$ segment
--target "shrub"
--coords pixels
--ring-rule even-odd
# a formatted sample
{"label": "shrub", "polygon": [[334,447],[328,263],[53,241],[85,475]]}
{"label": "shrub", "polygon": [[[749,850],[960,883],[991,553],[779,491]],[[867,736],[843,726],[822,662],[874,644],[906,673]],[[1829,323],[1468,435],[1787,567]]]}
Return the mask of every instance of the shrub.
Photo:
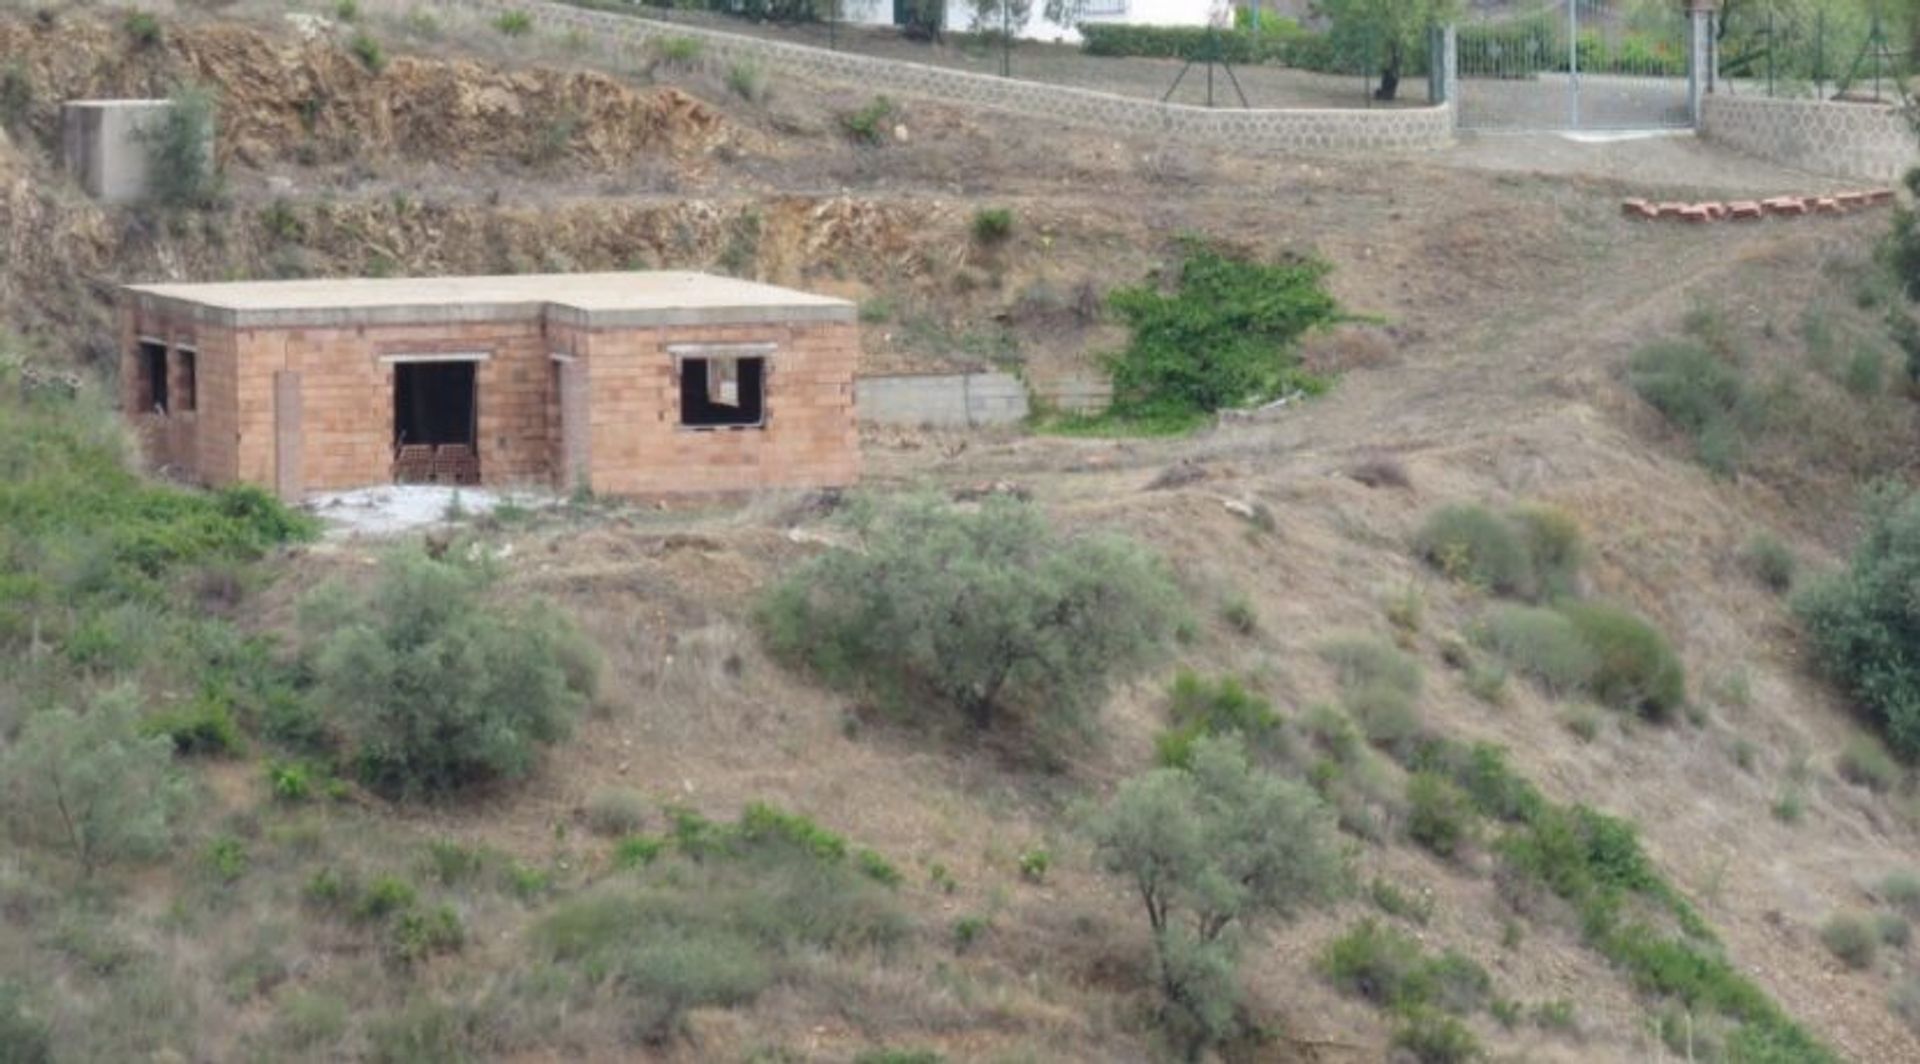
{"label": "shrub", "polygon": [[218,836],[210,843],[204,858],[207,869],[217,881],[223,884],[231,884],[243,877],[248,869],[250,862],[244,843],[238,838],[231,836]]}
{"label": "shrub", "polygon": [[1920,1033],[1920,976],[1908,976],[1897,981],[1889,992],[1888,1003],[1890,1008],[1907,1026],[1910,1030]]}
{"label": "shrub", "polygon": [[1142,902],[1153,939],[1163,1022],[1190,1054],[1232,1034],[1236,1002],[1234,937],[1222,937],[1231,929],[1262,917],[1285,919],[1331,898],[1345,882],[1345,869],[1330,813],[1311,789],[1249,768],[1241,742],[1231,737],[1197,741],[1189,769],[1161,768],[1126,781],[1089,825],[1099,859],[1107,870],[1126,879]]}
{"label": "shrub", "polygon": [[355,918],[364,921],[378,921],[411,909],[417,900],[417,893],[412,885],[403,878],[388,874],[376,877],[352,902],[352,913]]}
{"label": "shrub", "polygon": [[1797,558],[1791,549],[1770,533],[1762,532],[1752,537],[1742,551],[1741,560],[1745,566],[1762,585],[1777,593],[1784,593],[1791,589],[1797,567]]}
{"label": "shrub", "polygon": [[1013,211],[1008,208],[982,208],[975,212],[971,224],[971,230],[974,241],[983,245],[992,245],[1005,242],[1012,234],[1014,219]]}
{"label": "shrub", "polygon": [[164,32],[158,19],[153,13],[142,11],[135,11],[128,14],[123,21],[124,30],[135,47],[140,48],[155,48],[164,42]]}
{"label": "shrub", "polygon": [[424,865],[435,881],[444,886],[453,886],[477,880],[491,862],[488,850],[463,844],[451,839],[434,839],[427,844]]}
{"label": "shrub", "polygon": [[1888,904],[1912,916],[1920,916],[1920,875],[1902,870],[1889,873],[1879,883],[1879,896]]}
{"label": "shrub", "polygon": [[1862,970],[1871,967],[1875,959],[1880,938],[1877,928],[1868,916],[1858,913],[1840,913],[1829,918],[1820,930],[1821,941],[1833,954],[1849,967]]}
{"label": "shrub", "polygon": [[616,868],[627,869],[644,867],[656,861],[666,849],[666,840],[654,837],[641,835],[634,835],[619,841],[614,848],[613,861]]}
{"label": "shrub", "polygon": [[738,1006],[752,1000],[786,970],[799,971],[814,951],[882,946],[900,938],[906,926],[886,889],[866,878],[846,862],[822,860],[799,846],[733,848],[694,862],[687,859],[663,860],[628,877],[558,903],[533,931],[535,947],[544,959],[576,968],[613,985],[639,1038],[659,1042],[683,1031],[685,1014],[693,1008]]}
{"label": "shrub", "polygon": [[313,792],[311,776],[307,767],[299,762],[275,761],[267,763],[266,776],[270,793],[276,801],[294,803],[308,801]]}
{"label": "shrub", "polygon": [[49,1025],[27,1010],[24,990],[9,982],[0,982],[0,1059],[7,1064],[51,1064],[54,1059]]}
{"label": "shrub", "polygon": [[164,736],[141,736],[136,728],[133,692],[123,689],[95,699],[83,716],[61,707],[29,715],[17,741],[0,756],[0,783],[6,798],[0,808],[20,836],[64,850],[89,878],[100,867],[122,860],[160,855],[171,838],[171,822],[186,798],[182,783],[172,767],[172,741]]}
{"label": "shrub", "polygon": [[205,209],[214,206],[221,194],[221,183],[215,167],[214,148],[217,108],[213,94],[204,88],[190,87],[174,92],[163,118],[143,135],[147,143],[149,162],[149,181],[154,198],[164,206],[187,209]]}
{"label": "shrub", "polygon": [[1233,631],[1244,636],[1251,636],[1259,630],[1258,612],[1251,599],[1241,595],[1236,595],[1224,603],[1221,610],[1221,617]]}
{"label": "shrub", "polygon": [[383,48],[377,39],[365,30],[355,32],[348,45],[349,52],[367,69],[375,74],[383,70],[386,64],[386,59]]}
{"label": "shrub", "polygon": [[1470,1030],[1456,1018],[1426,1010],[1416,1012],[1393,1032],[1392,1045],[1409,1055],[1420,1064],[1461,1064],[1481,1058],[1482,1054],[1477,1040]]}
{"label": "shrub", "polygon": [[436,955],[458,951],[465,943],[465,930],[457,913],[449,906],[443,904],[426,911],[411,910],[401,913],[388,932],[387,953],[392,960],[402,965],[412,964]]}
{"label": "shrub", "polygon": [[1022,879],[1035,884],[1043,883],[1051,866],[1051,855],[1044,849],[1034,849],[1022,853],[1018,858],[1017,865]]}
{"label": "shrub", "polygon": [[1481,506],[1466,504],[1447,505],[1429,516],[1415,537],[1416,552],[1444,575],[1496,594],[1532,597],[1536,587],[1535,565],[1526,541],[1511,523]]}
{"label": "shrub", "polygon": [[431,793],[523,776],[531,769],[537,748],[561,738],[592,692],[596,656],[569,622],[539,603],[483,604],[482,595],[491,573],[479,563],[431,559],[415,548],[389,554],[372,588],[357,595],[335,585],[306,599],[302,610],[318,700],[338,714],[350,736],[353,758],[370,787],[395,796]]}
{"label": "shrub", "polygon": [[630,789],[614,789],[595,792],[588,801],[585,813],[589,830],[598,835],[607,836],[619,836],[630,835],[639,829],[644,822],[648,803],[644,795]]}
{"label": "shrub", "polygon": [[1659,343],[1640,350],[1632,359],[1628,380],[1638,394],[1679,429],[1695,440],[1697,456],[1708,468],[1723,475],[1733,474],[1739,462],[1740,430],[1738,418],[1749,401],[1747,385],[1740,372],[1709,349],[1692,341]]}
{"label": "shrub", "polygon": [[884,141],[888,133],[887,125],[895,110],[894,104],[885,96],[876,96],[867,105],[857,110],[843,113],[838,117],[841,127],[848,137],[856,143],[865,146],[876,146]]}
{"label": "shrub", "polygon": [[726,80],[729,89],[742,99],[755,104],[765,99],[766,83],[765,74],[758,64],[750,60],[734,62],[727,71]]}
{"label": "shrub", "polygon": [[1171,692],[1170,716],[1173,726],[1158,737],[1155,745],[1159,763],[1170,767],[1185,767],[1190,764],[1193,745],[1199,738],[1233,733],[1241,736],[1251,750],[1265,749],[1279,737],[1279,718],[1268,701],[1249,692],[1235,679],[1228,677],[1210,683],[1191,671],[1183,669],[1176,676]]}
{"label": "shrub", "polygon": [[955,920],[951,928],[951,934],[955,953],[963,953],[972,947],[991,928],[988,920],[979,916],[967,916]]}
{"label": "shrub", "polygon": [[1533,571],[1535,596],[1545,601],[1573,595],[1578,591],[1578,575],[1585,556],[1584,538],[1577,522],[1570,514],[1556,507],[1536,503],[1521,506],[1512,511],[1510,518],[1519,531],[1528,553]]}
{"label": "shrub", "polygon": [[1441,858],[1453,858],[1472,837],[1474,830],[1472,805],[1466,794],[1449,779],[1434,772],[1419,772],[1409,778],[1407,789],[1408,815],[1407,831],[1411,839]]}
{"label": "shrub", "polygon": [[1912,928],[1906,918],[1897,913],[1887,912],[1880,912],[1873,915],[1873,923],[1880,942],[1896,949],[1904,949],[1912,940]]}
{"label": "shrub", "polygon": [[1872,737],[1863,736],[1850,740],[1838,758],[1837,769],[1842,778],[1878,793],[1890,791],[1898,785],[1903,774],[1900,766],[1888,753],[1883,745]]}
{"label": "shrub", "polygon": [[1586,643],[1576,625],[1562,613],[1545,607],[1504,605],[1496,607],[1475,630],[1474,637],[1479,643],[1508,662],[1513,669],[1536,682],[1553,697],[1565,697],[1586,689],[1592,683],[1600,664],[1593,649]]}
{"label": "shrub", "polygon": [[1423,926],[1430,922],[1435,908],[1435,900],[1430,892],[1423,891],[1416,893],[1403,890],[1390,881],[1375,877],[1367,887],[1367,895],[1381,911]]}
{"label": "shrub", "polygon": [[1558,607],[1593,653],[1597,664],[1590,685],[1593,695],[1603,703],[1657,721],[1671,720],[1686,700],[1684,668],[1664,635],[1647,621],[1622,608],[1599,602],[1567,602]]}
{"label": "shrub", "polygon": [[1301,367],[1294,345],[1309,329],[1335,319],[1339,308],[1323,286],[1329,267],[1317,259],[1289,258],[1267,263],[1237,258],[1202,242],[1188,241],[1170,293],[1152,284],[1113,290],[1108,303],[1132,332],[1128,346],[1110,359],[1113,389],[1111,417],[1182,428],[1217,410],[1271,399],[1293,393],[1320,394],[1329,384]]}
{"label": "shrub", "polygon": [[148,717],[140,726],[141,734],[149,736],[165,736],[172,742],[175,752],[182,755],[225,755],[239,752],[245,747],[226,700],[210,694],[204,694],[190,702]]}
{"label": "shrub", "polygon": [[1902,494],[1893,489],[1879,489],[1868,497],[1866,531],[1845,571],[1817,582],[1794,597],[1793,606],[1804,626],[1818,664],[1843,687],[1862,711],[1883,731],[1895,751],[1908,758],[1920,753],[1920,599],[1908,590],[1920,584],[1920,493]]}
{"label": "shrub", "polygon": [[1383,926],[1373,919],[1365,919],[1327,945],[1319,957],[1319,970],[1338,989],[1384,1008],[1411,1009],[1426,1003],[1431,994],[1419,943],[1411,937]]}
{"label": "shrub", "polygon": [[336,0],[334,7],[334,15],[338,21],[350,23],[357,21],[360,12],[357,0]]}
{"label": "shrub", "polygon": [[686,68],[697,62],[704,50],[704,42],[698,38],[687,36],[667,36],[656,39],[655,47],[661,61],[670,66]]}
{"label": "shrub", "polygon": [[976,728],[986,729],[1015,714],[1046,733],[1078,732],[1104,700],[1111,682],[1155,659],[1179,619],[1178,594],[1159,562],[1125,539],[1104,535],[1061,536],[1028,504],[1005,498],[990,499],[976,509],[963,509],[929,495],[902,501],[862,500],[850,508],[848,519],[863,549],[833,549],[796,569],[761,605],[760,623],[775,654],[807,665],[830,683],[863,689],[893,706],[929,705],[958,714]]}
{"label": "shrub", "polygon": [[[903,880],[903,875],[877,851],[865,847],[855,852],[854,859],[855,866],[862,875],[869,879],[889,887],[897,887]],[[1023,857],[1023,871],[1026,863]],[[1044,869],[1040,876],[1044,879]]]}
{"label": "shrub", "polygon": [[495,30],[505,36],[514,37],[524,36],[532,30],[532,17],[525,11],[514,10],[501,13],[493,19],[492,25]]}

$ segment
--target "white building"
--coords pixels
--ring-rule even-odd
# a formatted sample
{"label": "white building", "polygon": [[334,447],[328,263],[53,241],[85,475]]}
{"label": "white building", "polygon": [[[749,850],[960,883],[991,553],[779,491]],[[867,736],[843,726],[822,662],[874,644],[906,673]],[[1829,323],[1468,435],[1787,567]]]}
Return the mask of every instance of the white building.
{"label": "white building", "polygon": [[[1223,27],[1232,25],[1232,7],[1224,0],[1068,0],[1079,5],[1071,20],[1076,23],[1103,22],[1171,26],[1207,26],[1211,19]],[[1002,24],[1001,0],[982,0],[982,7],[973,0],[946,0],[945,26],[948,32],[998,31]],[[1024,39],[1077,44],[1081,37],[1074,27],[1045,17],[1045,0],[1031,0],[1024,23],[1011,27],[1015,36]],[[905,24],[908,10],[907,0],[842,0],[844,21],[872,25]],[[1012,18],[1018,20],[1020,0],[1013,0]],[[1262,10],[1272,10],[1272,0],[1267,0]]]}

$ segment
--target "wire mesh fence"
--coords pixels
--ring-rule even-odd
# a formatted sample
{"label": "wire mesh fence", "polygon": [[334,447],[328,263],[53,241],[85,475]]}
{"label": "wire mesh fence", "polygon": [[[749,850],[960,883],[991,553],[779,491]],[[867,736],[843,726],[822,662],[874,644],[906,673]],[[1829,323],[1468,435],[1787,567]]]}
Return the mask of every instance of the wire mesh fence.
{"label": "wire mesh fence", "polygon": [[1729,7],[1716,29],[1718,91],[1782,97],[1888,102],[1903,102],[1908,99],[1907,80],[1913,74],[1912,42],[1878,4],[1817,4],[1804,0],[1772,0],[1760,3],[1750,1]]}
{"label": "wire mesh fence", "polygon": [[1690,22],[1678,4],[1606,0],[1543,0],[1526,7],[1505,6],[1458,28],[1459,115],[1462,128],[1488,130],[1679,128],[1689,124]]}

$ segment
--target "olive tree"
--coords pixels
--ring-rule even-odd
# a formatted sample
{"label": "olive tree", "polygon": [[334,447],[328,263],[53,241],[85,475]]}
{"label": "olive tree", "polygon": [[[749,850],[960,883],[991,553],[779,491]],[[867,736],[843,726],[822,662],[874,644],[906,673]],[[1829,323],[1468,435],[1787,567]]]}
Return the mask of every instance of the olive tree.
{"label": "olive tree", "polygon": [[1163,1022],[1174,1041],[1190,1056],[1231,1036],[1236,1028],[1238,932],[1255,919],[1286,920],[1335,896],[1346,882],[1346,857],[1336,838],[1334,817],[1311,788],[1251,767],[1238,737],[1197,739],[1187,768],[1160,768],[1125,782],[1089,825],[1099,859],[1107,870],[1128,880],[1145,911],[1155,950],[1154,966]]}
{"label": "olive tree", "polygon": [[494,575],[484,563],[433,559],[415,547],[388,555],[373,586],[356,592],[338,584],[322,588],[302,604],[317,700],[324,711],[342,723],[351,753],[368,785],[394,795],[439,792],[522,776],[531,770],[540,746],[563,739],[577,713],[594,694],[598,654],[569,621],[542,603],[489,601],[483,593]]}
{"label": "olive tree", "polygon": [[17,742],[0,757],[0,781],[4,781],[6,814],[18,836],[66,851],[89,878],[98,868],[121,860],[158,856],[171,840],[171,823],[185,800],[184,784],[172,762],[173,741],[165,734],[143,735],[139,729],[136,695],[124,688],[96,699],[83,713],[59,707],[29,716]]}
{"label": "olive tree", "polygon": [[1904,757],[1920,756],[1920,493],[1883,487],[1869,496],[1866,531],[1846,570],[1814,583],[1793,601],[1820,666],[1841,685]]}
{"label": "olive tree", "polygon": [[1155,659],[1181,614],[1178,592],[1159,562],[1136,544],[1115,534],[1060,534],[1032,504],[997,495],[971,508],[923,494],[895,501],[856,500],[846,518],[857,544],[829,550],[800,566],[764,601],[760,620],[775,654],[810,667],[830,683],[862,690],[894,706],[924,705],[953,712],[980,730],[1016,714],[1043,728],[1079,726],[1103,702],[1113,680]]}
{"label": "olive tree", "polygon": [[1395,100],[1402,75],[1412,56],[1423,46],[1431,29],[1458,14],[1458,0],[1316,0],[1315,11],[1329,22],[1333,45],[1337,53],[1377,64],[1380,81],[1373,97],[1384,102]]}

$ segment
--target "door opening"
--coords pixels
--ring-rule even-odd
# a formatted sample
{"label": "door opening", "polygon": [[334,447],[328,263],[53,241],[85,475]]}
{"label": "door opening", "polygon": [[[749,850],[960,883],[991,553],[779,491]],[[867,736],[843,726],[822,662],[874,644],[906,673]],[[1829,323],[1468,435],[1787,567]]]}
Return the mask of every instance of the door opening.
{"label": "door opening", "polygon": [[478,483],[476,362],[458,361],[397,363],[394,367],[394,478],[397,482]]}

